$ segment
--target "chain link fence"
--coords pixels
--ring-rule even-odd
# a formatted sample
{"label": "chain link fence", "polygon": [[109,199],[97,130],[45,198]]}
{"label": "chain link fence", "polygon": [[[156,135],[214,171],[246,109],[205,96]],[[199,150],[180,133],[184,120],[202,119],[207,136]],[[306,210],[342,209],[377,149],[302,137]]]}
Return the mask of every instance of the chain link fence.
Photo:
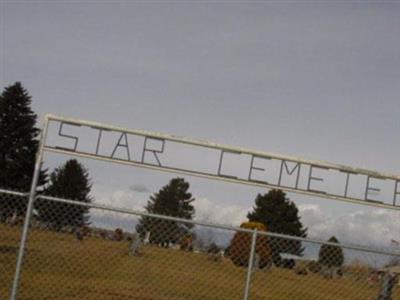
{"label": "chain link fence", "polygon": [[24,221],[24,215],[26,210],[26,206],[28,201],[28,197],[26,193],[12,191],[0,189],[0,300],[7,299],[9,296],[15,272],[16,263],[21,237],[21,232]]}
{"label": "chain link fence", "polygon": [[[44,196],[39,196],[35,201],[29,228],[29,235],[25,248],[24,258],[18,290],[18,299],[139,299],[143,300],[186,299],[232,299],[311,300],[315,299],[382,300],[400,299],[400,290],[396,268],[384,267],[400,258],[398,254],[329,242],[325,242],[282,235],[264,231],[252,223],[239,228],[181,219],[135,211]],[[23,221],[17,208],[26,206],[27,198],[26,194],[0,190],[0,199],[2,211],[0,226],[0,299],[7,299],[11,293]],[[88,218],[77,218],[84,213]]]}

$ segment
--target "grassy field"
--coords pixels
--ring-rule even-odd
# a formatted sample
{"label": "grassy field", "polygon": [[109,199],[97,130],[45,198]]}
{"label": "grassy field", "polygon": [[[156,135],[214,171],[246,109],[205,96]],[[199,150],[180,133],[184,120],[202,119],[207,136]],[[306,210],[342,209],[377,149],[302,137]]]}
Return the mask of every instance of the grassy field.
{"label": "grassy field", "polygon": [[[108,241],[97,238],[88,238],[79,243],[72,235],[36,230],[31,230],[26,259],[24,265],[19,299],[40,299],[57,300],[86,299],[90,300],[111,299],[160,300],[173,299],[217,299],[242,299],[246,273],[245,269],[236,267],[228,259],[218,263],[208,260],[206,255],[148,246],[143,248],[143,256],[137,257],[128,255],[129,242],[120,242]],[[365,279],[348,276],[336,279],[325,279],[317,274],[310,274],[305,276],[297,275],[291,270],[274,268],[268,271],[254,271],[251,292],[251,299],[289,300],[310,300],[314,299],[345,300],[376,300],[379,287],[368,285]],[[15,266],[16,251],[21,228],[0,225],[0,300],[8,298]],[[400,299],[398,286],[393,299]]]}

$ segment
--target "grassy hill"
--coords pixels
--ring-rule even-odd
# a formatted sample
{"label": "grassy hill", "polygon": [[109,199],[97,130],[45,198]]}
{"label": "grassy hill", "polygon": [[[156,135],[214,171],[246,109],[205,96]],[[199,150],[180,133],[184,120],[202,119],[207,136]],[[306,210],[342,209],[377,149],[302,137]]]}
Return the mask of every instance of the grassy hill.
{"label": "grassy hill", "polygon": [[[218,263],[210,261],[205,254],[148,246],[143,248],[143,255],[139,257],[128,255],[129,243],[106,240],[99,238],[87,238],[79,243],[73,235],[33,229],[30,233],[26,259],[24,263],[19,299],[39,299],[60,300],[81,299],[96,300],[127,299],[144,300],[189,299],[198,300],[210,299],[221,300],[242,299],[247,270],[234,266],[228,258]],[[274,268],[268,271],[256,271],[253,275],[250,299],[293,300],[311,300],[316,299],[339,300],[376,300],[380,286],[369,286],[366,280],[366,274],[357,274],[363,276],[353,276],[349,274],[337,279],[325,279],[318,274],[298,275],[292,270]],[[19,242],[20,228],[0,225],[0,299],[7,299],[15,268],[16,250]],[[394,299],[400,299],[400,292],[397,286]]]}

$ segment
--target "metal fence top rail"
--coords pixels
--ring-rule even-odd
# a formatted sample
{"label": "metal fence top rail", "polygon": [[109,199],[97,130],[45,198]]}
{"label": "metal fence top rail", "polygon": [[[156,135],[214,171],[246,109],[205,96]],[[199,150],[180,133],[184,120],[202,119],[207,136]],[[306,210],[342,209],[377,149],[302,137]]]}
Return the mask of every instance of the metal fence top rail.
{"label": "metal fence top rail", "polygon": [[19,196],[24,197],[28,197],[29,195],[29,193],[25,192],[20,192],[8,190],[2,189],[0,187],[0,193],[1,193],[9,195]]}

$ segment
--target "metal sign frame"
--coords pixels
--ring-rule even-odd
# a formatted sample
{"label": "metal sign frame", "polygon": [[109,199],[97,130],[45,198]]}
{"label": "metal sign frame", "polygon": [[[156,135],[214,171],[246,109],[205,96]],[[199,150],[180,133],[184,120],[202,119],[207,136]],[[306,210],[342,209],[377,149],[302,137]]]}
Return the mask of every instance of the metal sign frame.
{"label": "metal sign frame", "polygon": [[[400,206],[395,204],[400,195],[400,176],[370,170],[314,160],[308,160],[296,157],[219,144],[205,141],[191,139],[153,132],[119,127],[100,123],[49,115],[46,115],[46,126],[52,121],[60,123],[58,132],[59,136],[70,140],[74,146],[70,148],[46,145],[44,140],[42,150],[56,153],[76,156],[112,162],[161,171],[181,174],[240,184],[269,188],[278,188],[290,192],[371,206],[400,210]],[[160,160],[168,142],[172,142],[219,151],[219,163],[214,172],[205,172],[163,165]],[[315,171],[319,169],[326,170],[333,170],[343,173],[344,185],[342,194],[334,194],[313,188],[312,184],[325,179],[315,176]],[[97,131],[97,143],[92,152],[83,152],[78,150],[79,137],[64,133],[65,125],[89,127]],[[248,174],[247,178],[242,178],[224,173],[222,167],[227,155],[239,157],[245,155],[250,156],[250,163],[247,170]],[[266,170],[257,165],[256,159],[263,160],[276,160],[280,162],[280,167],[278,181],[275,183],[259,180],[252,177],[256,172],[262,172]],[[381,191],[372,185],[371,180],[390,180],[393,184],[393,197],[390,203],[369,199],[369,193]],[[107,131],[121,134],[110,156],[99,153],[99,148],[102,138],[102,133]],[[355,198],[348,195],[350,178],[359,175],[365,176],[365,189],[364,198]],[[137,160],[131,159],[127,135],[140,136],[144,137],[141,159]],[[291,176],[296,176],[295,186],[289,186],[282,184],[282,178],[284,174]],[[299,187],[300,172],[308,167],[307,182],[306,187]],[[122,159],[114,156],[119,147],[126,150],[126,158]],[[152,149],[148,144],[149,140],[158,141],[162,147]],[[146,162],[145,155],[151,155],[156,163]],[[287,163],[292,164],[290,168]]]}

